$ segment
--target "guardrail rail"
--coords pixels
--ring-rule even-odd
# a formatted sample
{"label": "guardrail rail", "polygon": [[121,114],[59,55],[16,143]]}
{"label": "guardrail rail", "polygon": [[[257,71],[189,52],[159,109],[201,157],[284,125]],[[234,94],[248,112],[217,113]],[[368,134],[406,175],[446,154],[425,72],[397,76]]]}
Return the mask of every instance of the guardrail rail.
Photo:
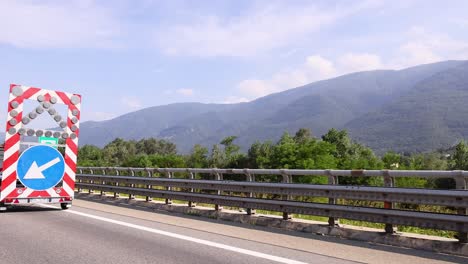
{"label": "guardrail rail", "polygon": [[[78,167],[76,187],[80,192],[83,188],[90,192],[99,191],[103,194],[110,192],[114,193],[114,197],[118,197],[120,193],[129,195],[129,200],[137,196],[145,196],[147,201],[151,201],[152,197],[165,199],[167,205],[173,200],[187,201],[189,206],[193,206],[197,203],[215,204],[215,210],[221,210],[223,206],[246,208],[247,214],[254,214],[256,209],[282,212],[285,220],[290,219],[292,213],[328,217],[328,225],[338,225],[340,218],[385,224],[385,232],[394,233],[397,225],[455,231],[460,242],[468,243],[468,196],[467,185],[468,171],[421,171],[389,170],[320,170],[224,169],[147,168],[102,167]],[[453,178],[456,183],[456,189],[450,190],[418,189],[412,188],[396,188],[394,179],[399,177],[436,178]],[[342,177],[382,177],[384,187],[340,185],[338,179]],[[456,208],[455,213],[438,213],[396,208],[395,204],[406,204],[429,205]],[[310,184],[294,183],[294,176],[326,176],[329,184]],[[376,207],[355,206],[340,204],[341,200],[353,200],[378,202],[384,206]],[[277,176],[281,182],[260,182],[255,179],[259,176]],[[310,200],[319,197],[326,198],[325,202],[310,202]],[[223,180],[225,175],[235,176],[236,180]],[[198,175],[204,175],[206,179],[196,179]]]}

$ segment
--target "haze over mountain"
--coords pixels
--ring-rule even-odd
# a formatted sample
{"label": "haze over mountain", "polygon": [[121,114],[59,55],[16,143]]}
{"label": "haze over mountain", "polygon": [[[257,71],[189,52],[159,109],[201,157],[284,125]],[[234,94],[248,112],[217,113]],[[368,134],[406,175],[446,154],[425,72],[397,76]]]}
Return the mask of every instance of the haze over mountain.
{"label": "haze over mountain", "polygon": [[81,124],[80,145],[89,144],[102,146],[118,137],[126,139],[138,139],[152,137],[162,138],[176,143],[179,151],[183,153],[188,153],[195,143],[209,147],[227,136],[234,135],[238,136],[237,142],[245,151],[255,140],[277,140],[286,131],[293,133],[300,128],[309,128],[315,136],[320,136],[331,128],[345,128],[349,130],[352,137],[380,152],[391,149],[398,151],[424,151],[451,145],[459,139],[468,137],[468,108],[466,104],[468,97],[468,62],[460,61],[448,61],[423,65],[401,70],[380,70],[354,73],[327,80],[320,81],[282,92],[269,95],[247,103],[227,104],[180,103],[147,108],[120,116],[111,120],[96,122],[85,122]]}

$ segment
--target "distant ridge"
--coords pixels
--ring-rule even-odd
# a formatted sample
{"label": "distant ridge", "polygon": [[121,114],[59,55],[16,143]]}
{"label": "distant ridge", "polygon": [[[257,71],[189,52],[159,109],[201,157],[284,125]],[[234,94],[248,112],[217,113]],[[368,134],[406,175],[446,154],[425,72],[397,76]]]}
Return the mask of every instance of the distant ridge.
{"label": "distant ridge", "polygon": [[354,73],[269,95],[247,103],[225,104],[180,103],[147,108],[120,116],[111,120],[99,122],[85,122],[81,124],[80,145],[89,144],[102,146],[118,137],[126,139],[139,139],[147,137],[163,138],[176,143],[180,152],[188,153],[195,143],[209,147],[227,136],[234,135],[238,136],[237,143],[245,150],[256,140],[277,140],[284,131],[294,132],[300,128],[309,128],[315,136],[320,136],[330,128],[349,129],[352,137],[380,152],[391,150],[414,152],[449,146],[459,139],[468,137],[468,107],[466,103],[462,103],[468,91],[466,80],[468,73],[467,61],[446,61],[437,63],[422,65],[402,70],[380,70]]}

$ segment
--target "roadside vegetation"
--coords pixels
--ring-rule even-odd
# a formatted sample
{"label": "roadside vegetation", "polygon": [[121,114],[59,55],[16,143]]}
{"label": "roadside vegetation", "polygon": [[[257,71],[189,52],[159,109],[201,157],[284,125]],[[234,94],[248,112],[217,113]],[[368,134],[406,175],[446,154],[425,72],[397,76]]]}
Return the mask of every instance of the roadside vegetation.
{"label": "roadside vegetation", "polygon": [[[278,142],[266,141],[253,143],[246,153],[241,152],[240,147],[235,144],[236,136],[228,136],[209,149],[200,145],[195,145],[188,155],[177,154],[176,145],[168,141],[151,138],[137,141],[131,140],[116,139],[103,148],[87,145],[80,148],[78,159],[78,166],[133,167],[188,168],[236,168],[267,169],[356,169],[377,170],[381,169],[404,170],[468,170],[468,146],[464,141],[460,141],[457,145],[450,149],[423,153],[402,153],[388,152],[380,156],[376,155],[371,149],[350,139],[346,130],[331,129],[320,138],[314,137],[309,129],[299,129],[293,136],[285,132]],[[456,187],[452,179],[398,178],[395,183],[396,187],[440,189],[452,189]],[[350,185],[383,186],[383,179],[370,177],[339,177],[339,184]],[[397,204],[396,208],[436,212],[455,213],[455,208],[450,208],[409,204]],[[430,230],[408,227],[404,227],[399,230],[450,237],[454,236],[453,232]],[[327,177],[301,176],[293,178],[294,182],[316,184],[327,184]],[[362,201],[341,200],[337,203],[359,206],[382,207],[378,203]],[[343,223],[380,228],[382,225],[372,223],[344,220]],[[260,181],[277,182],[281,180],[276,176],[262,176],[255,180]],[[326,198],[317,198],[295,197],[299,199],[311,202],[328,202]],[[296,215],[298,217],[314,220],[324,220],[320,217]],[[231,180],[242,180],[233,178],[225,178]]]}

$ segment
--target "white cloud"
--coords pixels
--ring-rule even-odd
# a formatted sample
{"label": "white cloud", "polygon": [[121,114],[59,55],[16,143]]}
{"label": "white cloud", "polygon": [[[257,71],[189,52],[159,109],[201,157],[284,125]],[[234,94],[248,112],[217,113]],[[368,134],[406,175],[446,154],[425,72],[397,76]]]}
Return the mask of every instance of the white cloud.
{"label": "white cloud", "polygon": [[78,47],[108,47],[114,45],[112,39],[119,34],[119,29],[118,22],[108,10],[98,6],[92,1],[60,1],[50,2],[2,0],[0,3],[0,43],[4,43],[19,47],[35,48]]}
{"label": "white cloud", "polygon": [[85,120],[101,121],[105,120],[109,120],[115,118],[116,116],[115,114],[106,112],[88,112],[88,116],[84,117]]}
{"label": "white cloud", "polygon": [[[153,34],[154,44],[167,55],[184,55],[204,57],[229,56],[236,57],[249,57],[268,53],[272,51],[283,53],[277,56],[289,56],[297,51],[294,45],[324,41],[322,36],[318,35],[324,28],[328,27],[345,18],[350,17],[364,10],[374,10],[383,6],[382,0],[361,0],[357,1],[333,3],[314,1],[250,1],[248,5],[242,5],[240,10],[226,12],[208,13],[184,5],[177,10],[184,16],[176,22],[170,20],[156,27]],[[232,14],[227,16],[226,13]]]}
{"label": "white cloud", "polygon": [[417,65],[451,59],[468,60],[468,42],[461,41],[444,34],[437,34],[418,27],[414,27],[407,33],[407,37],[397,49],[392,58],[385,61],[378,55],[369,53],[346,53],[332,60],[323,57],[319,55],[310,56],[306,59],[305,63],[293,69],[286,70],[273,74],[271,78],[261,79],[249,79],[241,81],[237,86],[239,93],[250,99],[253,99],[273,93],[301,86],[316,81],[330,78],[349,73],[363,71],[382,69],[400,69]]}
{"label": "white cloud", "polygon": [[192,96],[194,93],[193,89],[180,89],[176,90],[176,93],[180,95],[187,96]]}
{"label": "white cloud", "polygon": [[306,68],[304,72],[309,76],[308,80],[317,80],[329,78],[335,75],[336,75],[336,70],[332,62],[331,61],[324,58],[321,56],[315,55],[307,58],[306,63]]}
{"label": "white cloud", "polygon": [[409,42],[400,47],[400,52],[407,56],[401,56],[400,59],[402,66],[409,66],[413,65],[430,63],[442,60],[440,56],[435,53],[436,51],[435,49],[426,43],[416,41],[414,42]]}
{"label": "white cloud", "polygon": [[155,42],[166,54],[175,55],[216,56],[247,56],[270,51],[276,48],[284,47],[291,43],[309,38],[308,34],[317,31],[323,26],[331,24],[343,14],[333,11],[320,10],[313,6],[296,6],[289,4],[283,5],[273,4],[263,8],[252,8],[245,13],[235,17],[226,18],[210,15],[199,16],[188,23],[175,25],[170,24],[164,25],[155,32]]}
{"label": "white cloud", "polygon": [[287,58],[292,56],[298,52],[299,50],[295,48],[279,54],[278,56],[281,58]]}
{"label": "white cloud", "polygon": [[389,53],[389,59],[385,60],[377,54],[367,53],[356,53],[350,52],[339,55],[333,59],[326,58],[319,55],[314,55],[307,58],[305,63],[295,68],[281,71],[273,74],[270,78],[256,79],[255,78],[243,80],[236,85],[241,95],[251,100],[263,96],[273,93],[301,86],[316,81],[354,72],[382,69],[400,69],[417,65],[446,60],[468,60],[468,41],[453,38],[449,35],[429,31],[424,28],[418,27],[413,27],[406,33],[405,37],[396,48],[393,53]]}
{"label": "white cloud", "polygon": [[125,96],[121,98],[121,103],[127,107],[132,109],[141,108],[142,106],[142,104],[138,98],[129,96]]}
{"label": "white cloud", "polygon": [[293,69],[285,70],[275,74],[271,78],[263,79],[249,79],[241,81],[237,86],[240,93],[245,97],[253,99],[273,93],[278,92],[297,87],[321,80],[332,78],[344,74],[353,72],[380,69],[384,66],[380,57],[374,54],[366,53],[346,53],[333,61],[319,55],[314,55],[307,57],[304,63]]}
{"label": "white cloud", "polygon": [[222,103],[225,104],[232,104],[246,102],[250,101],[248,99],[244,97],[230,96],[226,98],[225,99]]}
{"label": "white cloud", "polygon": [[359,54],[357,53],[349,53],[344,55],[338,59],[339,68],[344,72],[349,72],[364,71],[380,69],[383,67],[383,64],[380,57],[374,54],[364,53]]}
{"label": "white cloud", "polygon": [[424,28],[420,27],[412,27],[406,34],[407,38],[400,46],[394,59],[388,62],[389,65],[395,68],[402,68],[422,64],[435,62],[443,60],[456,59],[468,59],[468,42],[455,39],[449,35],[428,31]]}
{"label": "white cloud", "polygon": [[272,93],[276,89],[275,85],[271,83],[272,82],[268,80],[248,79],[240,82],[237,87],[239,89],[241,93],[249,96],[250,97],[259,97]]}
{"label": "white cloud", "polygon": [[468,19],[454,19],[455,24],[456,24],[460,27],[465,29],[468,28]]}
{"label": "white cloud", "polygon": [[253,99],[275,92],[277,92],[311,83],[311,82],[329,78],[336,76],[337,72],[332,62],[318,55],[314,55],[308,57],[304,63],[295,69],[286,70],[275,74],[270,78],[261,80],[259,79],[248,79],[240,82],[237,87],[240,92],[247,97]]}

